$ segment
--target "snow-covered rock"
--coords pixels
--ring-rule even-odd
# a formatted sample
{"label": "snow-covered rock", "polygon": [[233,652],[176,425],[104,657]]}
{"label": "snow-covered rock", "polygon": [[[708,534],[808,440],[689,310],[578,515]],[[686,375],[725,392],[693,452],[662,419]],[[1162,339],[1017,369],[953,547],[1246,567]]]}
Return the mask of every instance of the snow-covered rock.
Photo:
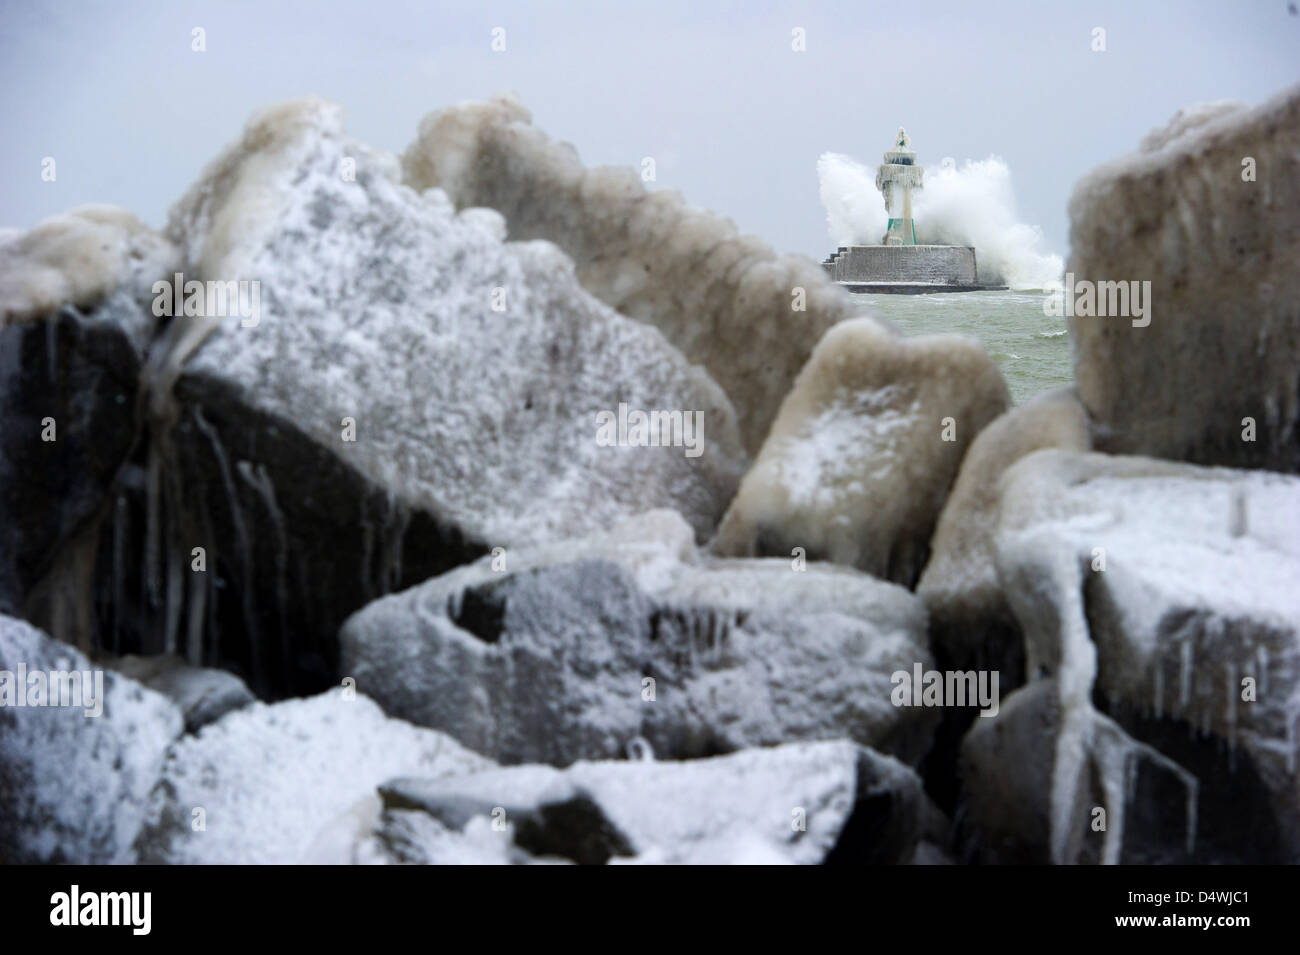
{"label": "snow-covered rock", "polygon": [[369,826],[340,841],[334,861],[423,863],[544,862],[695,864],[813,864],[825,862],[896,863],[911,861],[920,834],[923,798],[919,778],[902,763],[845,741],[788,744],[687,762],[629,761],[578,762],[563,771],[533,764],[441,779],[397,778],[381,787],[382,811],[372,814]]}
{"label": "snow-covered rock", "polygon": [[1144,317],[1074,317],[1070,321],[1078,393],[1092,420],[1095,448],[1107,452],[1142,454],[1206,464],[1300,472],[1300,309],[1300,111],[1299,85],[1250,110],[1219,105],[1178,115],[1170,126],[1147,139],[1144,151],[1104,164],[1078,181],[1070,202],[1072,253],[1068,268],[1079,282],[1149,282],[1149,313]]}
{"label": "snow-covered rock", "polygon": [[840,323],[823,337],[786,399],[762,449],[729,508],[712,547],[725,556],[790,556],[796,547],[809,557],[852,566],[910,587],[923,569],[934,525],[967,447],[979,431],[1009,405],[1009,392],[994,363],[975,340],[954,334],[902,340],[869,318]]}
{"label": "snow-covered rock", "polygon": [[257,703],[230,713],[193,736],[183,736],[168,749],[160,778],[150,797],[147,821],[135,845],[142,863],[256,864],[300,863],[315,858],[314,841],[321,830],[376,791],[379,784],[395,776],[414,775],[432,777],[487,769],[491,763],[466,750],[444,734],[386,718],[373,702],[358,694],[348,698],[343,690],[332,690],[315,697],[270,705]]}
{"label": "snow-covered rock", "polygon": [[485,102],[466,103],[433,112],[422,121],[418,136],[402,157],[404,181],[418,189],[442,188],[458,208],[486,206],[504,215],[512,239],[547,239],[559,245],[575,263],[577,277],[587,290],[623,314],[654,325],[692,361],[701,364],[724,389],[736,408],[742,439],[752,454],[760,447],[781,401],[821,336],[836,322],[863,312],[846,294],[828,280],[820,266],[805,257],[777,254],[758,238],[740,234],[730,219],[688,207],[674,190],[648,190],[641,178],[649,168],[583,167],[572,145],[555,141],[531,124],[531,114],[512,96],[500,96]]}
{"label": "snow-covered rock", "polygon": [[217,669],[191,666],[175,655],[144,656],[129,655],[118,659],[104,662],[120,673],[173,700],[181,710],[187,732],[193,732],[232,711],[253,702],[255,698],[243,681],[233,674]]}
{"label": "snow-covered rock", "polygon": [[1143,152],[1154,152],[1162,149],[1179,138],[1211,121],[1246,108],[1241,102],[1230,100],[1219,100],[1180,108],[1166,125],[1151,130],[1139,143],[1139,149]]}
{"label": "snow-covered rock", "polygon": [[[218,622],[189,653],[190,662],[230,656],[261,695],[314,692],[331,680],[337,663],[334,635],[345,616],[375,597],[425,579],[490,550],[596,530],[648,507],[671,506],[684,514],[701,539],[711,533],[746,466],[731,405],[721,389],[651,327],[616,313],[581,288],[565,255],[548,242],[505,243],[501,215],[481,208],[456,213],[440,190],[418,193],[398,181],[396,158],[367,149],[345,136],[338,107],[308,99],[269,109],[251,118],[242,138],[214,161],[172,211],[167,231],[183,252],[185,280],[259,283],[257,316],[249,284],[246,314],[174,318],[152,373],[155,457],[166,535],[150,560],[169,605],[182,601]],[[677,414],[661,435],[663,446],[634,446],[637,413]],[[187,565],[194,546],[204,546],[212,573],[191,592]],[[606,446],[602,413],[618,418],[625,409],[629,433],[619,446]]]}
{"label": "snow-covered rock", "polygon": [[[1078,797],[1093,776],[1104,783],[1109,826],[1104,858],[1118,862],[1122,848],[1123,818],[1138,761],[1161,761],[1152,744],[1165,748],[1163,726],[1170,722],[1218,741],[1230,766],[1240,762],[1237,801],[1253,788],[1262,793],[1270,816],[1269,842],[1254,849],[1300,859],[1300,807],[1296,723],[1300,711],[1300,479],[1266,472],[1203,468],[1148,459],[1046,450],[1027,456],[1007,470],[994,546],[1000,583],[1025,636],[1027,673],[1054,679],[1060,712],[1051,785],[1051,858],[1060,862],[1076,858],[1089,827]],[[1219,818],[1203,806],[1201,831],[1234,833],[1246,845],[1247,828],[1230,802]],[[1214,783],[1201,769],[1199,783],[1184,775],[1188,790]],[[1095,708],[1094,699],[1104,700],[1105,714]]]}
{"label": "snow-covered rock", "polygon": [[1071,389],[1059,389],[1039,396],[1002,414],[977,435],[964,457],[959,474],[938,521],[930,545],[930,558],[915,590],[929,610],[931,639],[943,656],[958,666],[1003,669],[1003,689],[1014,686],[1013,674],[1004,671],[1021,656],[1021,637],[998,583],[992,540],[996,522],[1001,476],[1010,465],[1031,452],[1051,447],[1082,451],[1089,449],[1087,417]]}
{"label": "snow-covered rock", "polygon": [[[29,231],[6,230],[0,233],[0,324],[8,325],[48,316],[65,304],[87,314],[115,292],[125,292],[134,300],[144,299],[155,279],[163,276],[175,261],[176,250],[161,236],[125,210],[107,205],[86,205],[42,221]],[[137,345],[147,344],[156,323],[146,310],[123,322]]]}
{"label": "snow-covered rock", "polygon": [[[236,319],[216,323],[185,366],[179,390],[196,399],[221,388],[302,433],[394,495],[464,529],[467,536],[506,546],[591,528],[656,504],[677,506],[699,534],[708,533],[733,490],[741,454],[730,404],[715,383],[688,363],[654,330],[617,314],[582,291],[565,256],[547,242],[503,243],[500,217],[480,210],[456,215],[440,191],[418,194],[396,181],[389,160],[345,138],[338,108],[318,101],[301,101],[254,116],[242,140],[213,164],[173,211],[169,227],[201,278],[250,278],[262,282],[261,318],[254,328]],[[617,410],[622,401],[630,409],[700,411],[703,415],[703,454],[690,458],[683,447],[600,447],[597,413]],[[356,418],[356,441],[344,440],[342,417]],[[347,159],[356,160],[355,182],[341,172]]]}
{"label": "snow-covered rock", "polygon": [[904,589],[847,569],[784,560],[710,561],[696,557],[687,525],[675,514],[655,511],[605,535],[492,557],[370,604],[348,620],[341,633],[342,672],[393,715],[448,732],[473,749],[506,763],[541,762],[564,765],[578,759],[619,757],[639,737],[664,759],[700,756],[789,740],[846,737],[914,762],[924,754],[935,711],[892,705],[890,675],[927,661],[924,610]]}
{"label": "snow-covered rock", "polygon": [[[156,781],[167,745],[182,732],[182,716],[173,702],[127,678],[96,666],[74,648],[54,640],[22,621],[0,615],[0,860],[11,863],[109,864],[135,861],[131,846],[145,816],[147,799]],[[50,675],[58,671],[58,692]],[[47,688],[35,696],[38,684]]]}

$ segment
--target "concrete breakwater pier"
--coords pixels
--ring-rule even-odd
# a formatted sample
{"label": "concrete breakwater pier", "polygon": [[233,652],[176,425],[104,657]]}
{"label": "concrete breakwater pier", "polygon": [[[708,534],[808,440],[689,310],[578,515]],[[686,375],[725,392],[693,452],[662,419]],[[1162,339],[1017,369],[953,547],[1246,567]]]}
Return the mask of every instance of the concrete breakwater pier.
{"label": "concrete breakwater pier", "polygon": [[967,246],[923,245],[870,245],[866,246],[842,246],[822,263],[830,278],[848,287],[850,291],[913,294],[1005,289],[1006,286],[981,285],[978,281],[975,248]]}

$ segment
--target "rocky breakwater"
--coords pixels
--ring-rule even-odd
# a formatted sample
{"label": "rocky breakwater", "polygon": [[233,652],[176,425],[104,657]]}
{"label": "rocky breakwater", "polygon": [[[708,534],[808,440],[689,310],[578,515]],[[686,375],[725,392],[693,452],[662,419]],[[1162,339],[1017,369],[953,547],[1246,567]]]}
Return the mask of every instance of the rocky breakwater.
{"label": "rocky breakwater", "polygon": [[[311,99],[258,113],[155,232],[119,210],[87,208],[0,239],[6,415],[0,442],[5,532],[0,539],[0,853],[5,861],[200,863],[1298,861],[1300,491],[1294,409],[1295,279],[1297,90],[1258,108],[1184,115],[1132,157],[1089,174],[1075,194],[1073,271],[1084,281],[1149,280],[1149,324],[1075,317],[1076,385],[1017,409],[979,343],[953,335],[904,340],[854,307],[818,270],[612,170],[587,170],[510,99],[435,112],[400,161],[348,138],[337,107]],[[1256,288],[1229,308],[1207,259]],[[1235,143],[1251,143],[1255,180],[1223,166]]]}

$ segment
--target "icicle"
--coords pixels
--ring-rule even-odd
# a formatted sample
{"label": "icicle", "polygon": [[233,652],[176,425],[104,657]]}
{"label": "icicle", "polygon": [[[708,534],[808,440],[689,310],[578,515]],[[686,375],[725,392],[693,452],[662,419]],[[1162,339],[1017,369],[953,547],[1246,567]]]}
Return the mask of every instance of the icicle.
{"label": "icicle", "polygon": [[1186,852],[1189,857],[1194,855],[1198,821],[1198,803],[1199,781],[1188,773],[1185,778],[1186,792],[1185,814],[1186,822]]}
{"label": "icicle", "polygon": [[167,569],[163,653],[170,655],[175,654],[177,650],[176,640],[182,608],[183,578],[184,556],[178,544],[173,542],[167,546]]}
{"label": "icicle", "polygon": [[1229,753],[1230,770],[1234,767],[1237,727],[1237,702],[1238,690],[1237,669],[1235,663],[1230,662],[1227,667],[1226,684],[1226,704],[1225,719],[1227,726],[1227,738]]}
{"label": "icicle", "polygon": [[212,561],[210,570],[204,573],[192,572],[189,579],[189,595],[187,605],[187,636],[185,657],[189,664],[196,667],[202,665],[202,648],[207,596],[211,577],[215,573],[216,563],[215,558],[209,553],[209,557]]}
{"label": "icicle", "polygon": [[1300,713],[1293,707],[1289,707],[1284,713],[1286,724],[1287,758],[1287,770],[1288,774],[1294,775],[1296,771],[1296,734],[1295,729],[1297,718],[1300,718]]}
{"label": "icicle", "polygon": [[205,603],[196,618],[203,621],[198,637],[191,637],[191,644],[197,644],[201,657],[207,666],[219,666],[222,635],[216,611],[218,603],[219,575],[219,556],[214,544],[215,536],[211,523],[210,510],[205,501],[200,514],[202,525],[201,537],[206,548],[208,571],[200,575],[204,580],[205,586],[203,591]]}
{"label": "icicle", "polygon": [[59,376],[58,350],[58,315],[51,316],[45,323],[46,343],[47,374],[52,390],[57,392],[57,388]]}
{"label": "icicle", "polygon": [[1154,676],[1154,714],[1156,719],[1159,720],[1163,718],[1164,694],[1164,683],[1163,660],[1157,658]]}
{"label": "icicle", "polygon": [[250,649],[250,668],[253,682],[261,686],[264,675],[261,658],[261,643],[253,607],[252,574],[252,558],[247,531],[227,455],[214,428],[207,422],[200,410],[196,408],[193,413],[196,425],[210,443],[217,462],[236,534],[239,560],[243,575],[241,601],[248,630],[247,638]]}
{"label": "icicle", "polygon": [[1193,657],[1190,637],[1183,641],[1180,647],[1181,664],[1180,675],[1180,709],[1185,712],[1190,701]]}
{"label": "icicle", "polygon": [[112,531],[112,580],[111,585],[112,617],[111,648],[116,655],[121,653],[121,614],[124,603],[123,575],[125,564],[125,551],[129,511],[125,497],[119,494],[114,503]]}
{"label": "icicle", "polygon": [[397,503],[391,488],[388,492],[388,503],[391,521],[385,520],[385,556],[381,579],[384,594],[393,592],[401,587],[403,547],[412,512]]}
{"label": "icicle", "polygon": [[1103,789],[1106,814],[1106,826],[1101,861],[1102,865],[1117,865],[1121,858],[1127,804],[1125,790],[1131,786],[1130,778],[1135,775],[1131,765],[1134,761],[1134,753],[1123,749],[1117,751],[1102,745],[1094,755],[1094,762],[1097,766]]}
{"label": "icicle", "polygon": [[186,360],[221,324],[222,318],[214,316],[187,317],[182,321],[173,321],[151,348],[145,367],[141,370],[142,386],[148,390],[150,397],[150,410],[154,417],[163,422],[175,420],[176,406],[173,389]]}
{"label": "icicle", "polygon": [[288,605],[287,576],[288,545],[284,519],[277,502],[273,484],[263,464],[254,465],[247,461],[239,461],[236,466],[237,471],[262,499],[270,517],[275,544],[276,592],[277,614],[279,621],[282,664],[288,669],[292,660],[290,637],[286,624],[285,609]]}
{"label": "icicle", "polygon": [[1195,776],[1157,750],[1128,736],[1120,726],[1101,714],[1096,714],[1096,745],[1093,751],[1093,762],[1101,778],[1107,804],[1107,831],[1103,849],[1103,864],[1116,864],[1120,861],[1126,807],[1123,793],[1126,788],[1128,798],[1132,799],[1136,791],[1137,762],[1144,758],[1173,773],[1184,785],[1187,795],[1185,848],[1189,856],[1194,853],[1197,818],[1199,783]]}
{"label": "icicle", "polygon": [[98,525],[84,529],[57,550],[52,564],[39,585],[48,602],[49,616],[48,630],[51,637],[87,652],[92,650],[94,607],[94,575],[98,538]]}
{"label": "icicle", "polygon": [[145,546],[145,574],[147,593],[152,607],[157,607],[160,601],[162,584],[161,469],[161,454],[156,440],[150,444],[146,474],[146,523]]}
{"label": "icicle", "polygon": [[363,543],[362,559],[360,563],[360,572],[363,596],[366,602],[373,600],[376,596],[372,579],[371,568],[373,545],[373,530],[369,514],[368,499],[363,492],[360,502],[360,520]]}

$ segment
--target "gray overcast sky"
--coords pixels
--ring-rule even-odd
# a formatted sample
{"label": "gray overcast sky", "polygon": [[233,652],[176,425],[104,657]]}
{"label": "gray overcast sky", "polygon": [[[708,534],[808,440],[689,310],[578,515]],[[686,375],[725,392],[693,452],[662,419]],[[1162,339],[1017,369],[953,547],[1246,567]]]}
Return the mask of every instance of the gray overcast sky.
{"label": "gray overcast sky", "polygon": [[[1042,226],[1051,250],[1066,253],[1068,192],[1079,175],[1102,161],[1132,150],[1141,136],[1185,105],[1221,98],[1255,103],[1300,79],[1300,17],[1288,13],[1288,0],[1063,3],[925,1],[786,3],[667,0],[644,3],[488,2],[144,2],[116,0],[46,4],[0,0],[0,105],[4,135],[0,225],[26,227],[55,212],[86,202],[118,203],[158,226],[171,203],[259,106],[313,92],[344,104],[353,136],[376,147],[399,152],[413,139],[419,118],[442,105],[515,89],[549,135],[572,142],[588,165],[657,159],[658,186],[678,188],[691,204],[721,212],[778,248],[821,258],[829,246],[814,164],[829,149],[877,163],[898,124],[907,125],[922,161],[1002,155],[1011,167],[1021,220]],[[57,158],[57,182],[41,182],[40,163],[45,155]],[[1091,30],[1106,28],[1107,52],[1091,52]],[[505,27],[507,51],[491,52],[491,30]],[[193,27],[206,29],[206,53],[190,50]],[[806,30],[807,52],[791,51],[793,28]]]}

